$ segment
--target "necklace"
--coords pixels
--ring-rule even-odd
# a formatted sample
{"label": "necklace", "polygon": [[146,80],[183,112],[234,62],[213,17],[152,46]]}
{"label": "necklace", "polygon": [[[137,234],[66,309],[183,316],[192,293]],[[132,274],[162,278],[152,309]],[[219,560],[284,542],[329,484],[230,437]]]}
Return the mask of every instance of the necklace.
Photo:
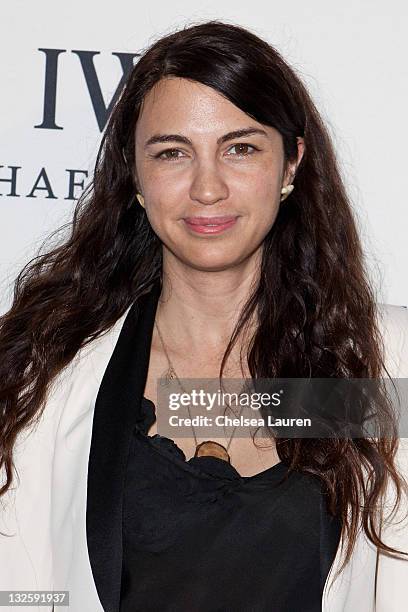
{"label": "necklace", "polygon": [[[228,452],[230,446],[236,429],[236,425],[234,428],[231,436],[226,447],[216,441],[210,440],[204,441],[198,444],[194,426],[191,423],[191,425],[196,446],[194,457],[205,456],[211,456],[219,458],[226,461],[231,464],[230,456]],[[155,323],[158,333],[168,364],[168,369],[165,375],[166,381],[176,380],[185,394],[186,392],[178,376],[172,363],[158,325],[157,320]],[[190,406],[187,405],[188,412],[191,420]],[[241,416],[243,408],[242,406],[239,416]]]}

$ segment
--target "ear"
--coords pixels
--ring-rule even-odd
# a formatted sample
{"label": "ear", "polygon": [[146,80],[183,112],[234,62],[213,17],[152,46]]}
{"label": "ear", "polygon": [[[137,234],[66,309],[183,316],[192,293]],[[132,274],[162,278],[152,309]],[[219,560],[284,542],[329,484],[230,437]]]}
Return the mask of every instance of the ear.
{"label": "ear", "polygon": [[134,170],[133,177],[134,184],[137,192],[143,193],[142,192],[139,179],[137,174],[136,170]]}
{"label": "ear", "polygon": [[293,183],[293,181],[296,175],[297,169],[303,157],[305,149],[304,137],[297,137],[297,159],[288,162],[285,173],[283,184],[285,186]]}

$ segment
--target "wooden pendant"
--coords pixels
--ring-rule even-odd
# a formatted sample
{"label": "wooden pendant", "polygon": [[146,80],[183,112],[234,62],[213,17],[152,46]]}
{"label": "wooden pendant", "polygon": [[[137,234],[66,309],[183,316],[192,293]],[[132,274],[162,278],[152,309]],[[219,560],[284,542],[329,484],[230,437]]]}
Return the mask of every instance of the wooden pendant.
{"label": "wooden pendant", "polygon": [[217,442],[213,441],[205,441],[197,445],[194,457],[205,456],[211,456],[219,458],[226,461],[230,464],[230,457],[225,447]]}

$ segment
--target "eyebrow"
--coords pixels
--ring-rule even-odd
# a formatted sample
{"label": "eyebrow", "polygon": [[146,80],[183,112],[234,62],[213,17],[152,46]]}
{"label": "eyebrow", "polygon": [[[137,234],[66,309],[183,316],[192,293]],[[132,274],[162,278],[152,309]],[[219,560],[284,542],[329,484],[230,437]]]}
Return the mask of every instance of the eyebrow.
{"label": "eyebrow", "polygon": [[[151,145],[159,143],[177,142],[189,145],[192,145],[192,141],[188,138],[180,134],[155,134],[145,142],[145,148]],[[243,129],[235,130],[227,133],[217,139],[217,143],[218,145],[230,140],[247,136],[258,134],[264,136],[268,136],[265,130],[258,128],[245,128]]]}

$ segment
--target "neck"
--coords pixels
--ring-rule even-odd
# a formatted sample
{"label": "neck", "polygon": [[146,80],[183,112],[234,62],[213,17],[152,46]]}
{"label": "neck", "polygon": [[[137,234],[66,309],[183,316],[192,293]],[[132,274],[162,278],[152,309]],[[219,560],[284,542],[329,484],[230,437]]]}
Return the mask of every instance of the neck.
{"label": "neck", "polygon": [[157,310],[157,321],[161,329],[171,341],[173,350],[185,354],[186,347],[193,352],[224,352],[238,319],[241,310],[259,278],[260,252],[235,267],[216,271],[205,271],[187,266],[166,251],[163,252],[163,276],[162,291]]}

